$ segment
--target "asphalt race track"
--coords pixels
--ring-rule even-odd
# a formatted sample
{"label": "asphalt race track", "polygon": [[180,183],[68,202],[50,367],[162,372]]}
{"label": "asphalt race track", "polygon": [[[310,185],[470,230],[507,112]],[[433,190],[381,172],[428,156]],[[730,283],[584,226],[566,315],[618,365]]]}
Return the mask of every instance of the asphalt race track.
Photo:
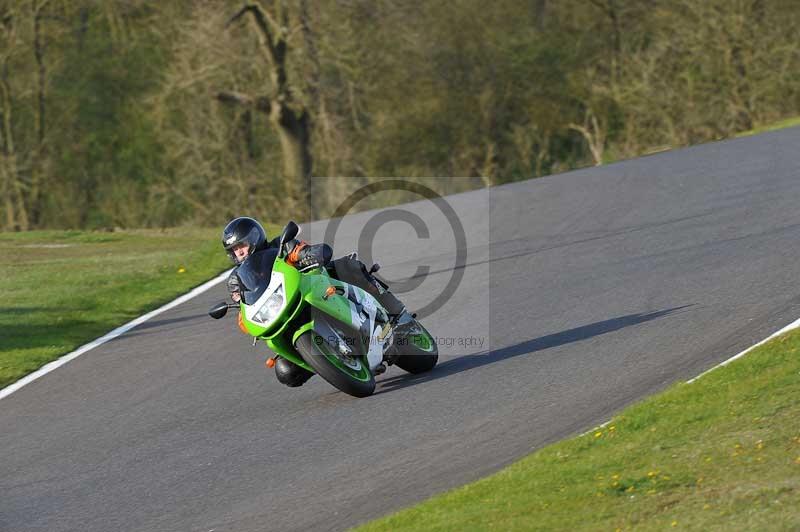
{"label": "asphalt race track", "polygon": [[[394,367],[380,377],[376,396],[351,399],[316,377],[299,389],[285,388],[263,364],[268,353],[239,332],[233,317],[212,321],[205,312],[226,293],[222,285],[84,355],[0,401],[0,531],[183,531],[340,530],[388,513],[487,474],[548,443],[592,428],[626,405],[679,380],[690,379],[800,317],[800,128],[664,153],[592,169],[447,197],[458,223],[426,199],[391,210],[385,219],[371,211],[346,218],[336,234],[335,249],[340,255],[355,248],[358,235],[369,228],[375,235],[373,255],[383,264],[383,277],[420,285],[401,296],[414,310],[430,304],[455,274],[454,290],[424,322],[440,341],[440,366],[428,375],[413,377]],[[326,223],[303,228],[306,240],[322,240]],[[457,263],[455,229],[462,224],[467,247]],[[416,215],[426,223],[420,237],[408,221]]]}

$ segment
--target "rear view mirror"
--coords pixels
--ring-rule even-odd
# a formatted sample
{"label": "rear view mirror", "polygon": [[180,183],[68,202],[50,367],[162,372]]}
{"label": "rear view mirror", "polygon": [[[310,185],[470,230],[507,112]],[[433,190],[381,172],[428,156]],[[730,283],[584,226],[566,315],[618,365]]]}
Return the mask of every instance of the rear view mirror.
{"label": "rear view mirror", "polygon": [[221,302],[211,308],[208,313],[211,317],[215,319],[219,319],[225,316],[228,310],[229,306],[226,302]]}
{"label": "rear view mirror", "polygon": [[284,244],[289,241],[295,238],[299,234],[300,230],[299,226],[293,221],[289,221],[285,227],[282,233],[280,240],[280,249],[282,249]]}

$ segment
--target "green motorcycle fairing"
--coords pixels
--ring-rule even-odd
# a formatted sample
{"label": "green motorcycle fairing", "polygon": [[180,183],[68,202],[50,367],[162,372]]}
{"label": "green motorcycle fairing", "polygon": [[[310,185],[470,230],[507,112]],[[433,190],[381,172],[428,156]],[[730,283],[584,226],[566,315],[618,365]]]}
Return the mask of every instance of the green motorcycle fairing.
{"label": "green motorcycle fairing", "polygon": [[[243,328],[249,334],[264,341],[273,352],[310,371],[314,371],[303,359],[295,347],[296,340],[304,333],[312,330],[324,340],[340,334],[343,327],[361,342],[346,342],[349,347],[356,343],[355,356],[366,355],[375,315],[386,317],[385,311],[371,295],[361,289],[330,277],[323,267],[303,274],[275,254],[263,256],[259,278],[261,286],[255,294],[261,297],[246,304],[244,298],[240,305],[240,318]],[[259,319],[259,312],[281,287],[284,300],[278,312],[266,323]],[[362,307],[375,305],[374,318],[369,321]],[[266,263],[274,258],[269,273]],[[267,274],[270,280],[268,287],[263,287],[267,282]],[[353,324],[355,315],[359,323]],[[310,312],[302,312],[309,307]],[[251,257],[257,264],[258,259]]]}

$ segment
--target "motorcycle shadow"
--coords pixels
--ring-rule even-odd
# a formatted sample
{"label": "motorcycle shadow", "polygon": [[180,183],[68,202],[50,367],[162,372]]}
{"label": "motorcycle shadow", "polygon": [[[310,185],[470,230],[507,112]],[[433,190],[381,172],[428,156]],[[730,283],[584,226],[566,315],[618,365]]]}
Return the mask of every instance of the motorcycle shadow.
{"label": "motorcycle shadow", "polygon": [[601,321],[533,339],[528,340],[512,345],[488,351],[484,351],[454,358],[438,364],[434,369],[427,373],[414,375],[410,374],[395,375],[379,382],[375,395],[394,391],[443,378],[513,358],[587,339],[671,315],[695,305],[691,304],[647,313],[637,313]]}

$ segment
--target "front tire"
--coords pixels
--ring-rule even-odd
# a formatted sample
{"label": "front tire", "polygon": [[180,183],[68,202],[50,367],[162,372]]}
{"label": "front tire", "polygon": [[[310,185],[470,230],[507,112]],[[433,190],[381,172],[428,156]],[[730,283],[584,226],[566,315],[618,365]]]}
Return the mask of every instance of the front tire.
{"label": "front tire", "polygon": [[297,340],[295,346],[305,361],[326,381],[341,391],[355,397],[362,398],[373,394],[375,387],[374,377],[368,367],[362,362],[361,357],[343,358],[335,349],[321,337],[310,331],[301,335]]}

